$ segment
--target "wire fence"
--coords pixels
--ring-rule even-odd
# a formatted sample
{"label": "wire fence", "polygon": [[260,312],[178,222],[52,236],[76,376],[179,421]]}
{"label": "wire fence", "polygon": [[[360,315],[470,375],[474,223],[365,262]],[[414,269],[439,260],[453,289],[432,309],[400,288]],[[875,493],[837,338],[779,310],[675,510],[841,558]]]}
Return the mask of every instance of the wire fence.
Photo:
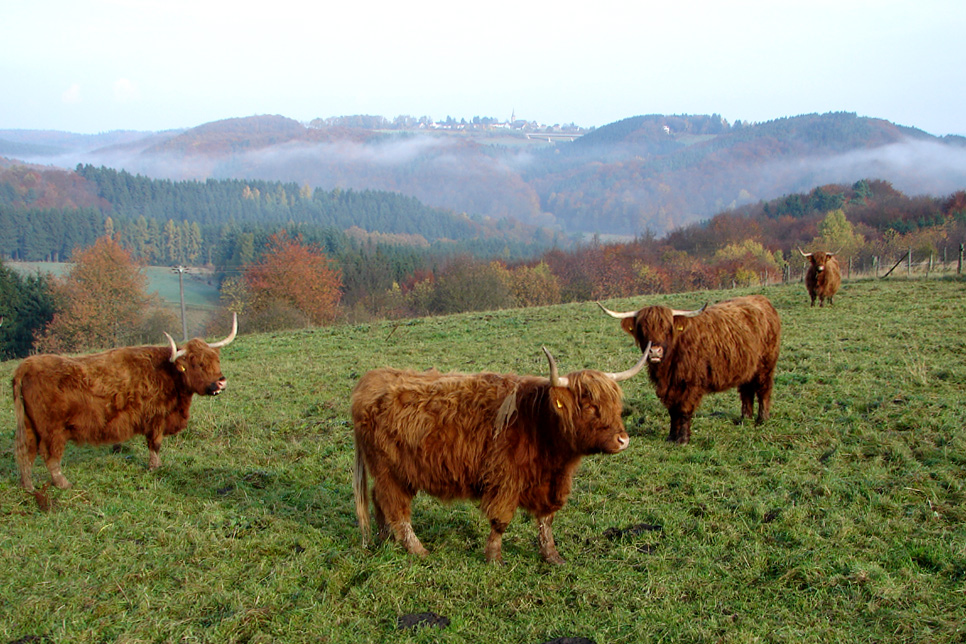
{"label": "wire fence", "polygon": [[[945,247],[939,252],[916,252],[911,247],[897,258],[873,255],[860,258],[839,258],[842,280],[875,278],[879,279],[903,277],[941,277],[964,274],[964,244],[959,244],[958,248]],[[782,277],[782,283],[803,282],[810,262],[805,261],[799,267],[790,262],[785,267]]]}

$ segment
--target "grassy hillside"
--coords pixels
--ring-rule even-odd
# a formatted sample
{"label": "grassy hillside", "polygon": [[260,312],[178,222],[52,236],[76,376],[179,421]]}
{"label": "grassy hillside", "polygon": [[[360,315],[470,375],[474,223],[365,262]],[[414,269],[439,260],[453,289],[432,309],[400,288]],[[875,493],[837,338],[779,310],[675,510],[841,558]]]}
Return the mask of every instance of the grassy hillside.
{"label": "grassy hillside", "polygon": [[[212,313],[219,305],[219,293],[217,285],[209,274],[198,273],[200,269],[192,269],[184,278],[185,307],[190,338],[201,334]],[[147,289],[149,293],[157,293],[166,308],[174,312],[180,322],[180,290],[178,274],[168,267],[147,266],[143,270],[149,281]],[[65,273],[69,264],[49,262],[18,262],[6,261],[5,265],[26,274],[32,274],[38,272],[60,275]],[[180,328],[169,330],[175,338],[180,339],[181,335]]]}
{"label": "grassy hillside", "polygon": [[[417,497],[413,525],[431,555],[418,562],[392,543],[362,550],[351,498],[352,445],[348,392],[364,370],[384,365],[546,373],[541,344],[552,350],[564,371],[587,367],[621,371],[640,357],[629,338],[591,303],[241,337],[222,352],[229,391],[217,399],[196,400],[188,430],[164,443],[162,469],[150,474],[143,440],[132,440],[116,455],[107,447],[68,446],[63,469],[75,488],[51,491],[49,512],[16,487],[9,377],[16,363],[1,364],[0,456],[0,640],[67,642],[544,642],[560,636],[582,636],[599,642],[718,641],[952,642],[966,639],[966,408],[966,284],[958,279],[849,282],[832,308],[809,308],[802,285],[768,288],[785,325],[771,420],[763,427],[733,424],[740,408],[736,391],[708,397],[695,418],[691,445],[667,444],[668,419],[644,376],[624,384],[631,447],[621,455],[588,457],[577,474],[572,497],[554,523],[557,545],[569,564],[553,569],[539,558],[533,519],[518,514],[504,538],[504,566],[486,565],[482,553],[488,526],[475,506]],[[398,632],[399,616],[431,610],[452,620],[445,631]],[[686,308],[723,297],[720,292],[648,299]],[[637,299],[608,301],[617,308],[644,304]],[[48,480],[44,466],[37,461],[34,481]]]}

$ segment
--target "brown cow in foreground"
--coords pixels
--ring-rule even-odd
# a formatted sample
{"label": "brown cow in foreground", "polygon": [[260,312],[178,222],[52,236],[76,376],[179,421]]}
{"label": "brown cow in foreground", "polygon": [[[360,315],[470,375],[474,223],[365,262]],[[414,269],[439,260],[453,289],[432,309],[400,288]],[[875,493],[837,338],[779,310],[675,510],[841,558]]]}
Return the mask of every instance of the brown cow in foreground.
{"label": "brown cow in foreground", "polygon": [[120,348],[105,352],[74,357],[45,354],[27,357],[14,372],[12,386],[17,421],[15,452],[22,488],[33,490],[31,470],[39,450],[55,486],[68,489],[71,485],[61,472],[61,459],[67,442],[102,444],[123,442],[138,434],[146,436],[149,453],[149,468],[153,470],[161,465],[158,453],[164,436],[177,434],[187,426],[192,395],[219,395],[228,383],[220,369],[219,349],[233,341],[238,330],[235,316],[230,336],[211,345],[198,338],[188,341],[180,351],[168,333],[169,347],[144,346]]}
{"label": "brown cow in foreground", "polygon": [[410,553],[425,557],[428,553],[414,533],[411,523],[411,501],[420,490],[444,500],[469,498],[481,500],[481,508],[492,529],[485,547],[486,561],[501,562],[502,536],[519,506],[533,514],[537,522],[540,553],[548,563],[564,563],[554,544],[551,527],[555,513],[563,507],[571,490],[572,477],[584,454],[622,452],[630,442],[621,418],[622,392],[617,383],[637,374],[646,365],[643,357],[634,368],[616,374],[587,369],[559,377],[553,357],[544,349],[550,362],[550,378],[490,373],[440,373],[434,369],[422,372],[384,368],[365,373],[351,393],[356,453],[354,496],[364,545],[369,537],[369,501],[367,471],[373,478],[372,497],[380,539],[391,534]]}
{"label": "brown cow in foreground", "polygon": [[820,307],[824,306],[825,300],[832,306],[833,298],[841,284],[841,273],[838,261],[832,253],[818,251],[810,253],[805,253],[799,249],[802,256],[809,259],[810,263],[805,276],[805,282],[811,301],[811,306],[814,307],[817,296],[819,299]]}
{"label": "brown cow in foreground", "polygon": [[604,311],[621,321],[622,328],[634,338],[650,362],[649,373],[659,399],[669,411],[671,422],[668,440],[681,444],[689,442],[692,417],[704,395],[738,387],[741,401],[741,419],[752,417],[756,395],[758,399],[757,424],[766,421],[769,415],[774,371],[779,353],[781,323],[777,311],[765,297],[756,295],[731,299],[694,311],[673,310],[663,306],[649,306],[636,311],[616,313],[599,304]]}

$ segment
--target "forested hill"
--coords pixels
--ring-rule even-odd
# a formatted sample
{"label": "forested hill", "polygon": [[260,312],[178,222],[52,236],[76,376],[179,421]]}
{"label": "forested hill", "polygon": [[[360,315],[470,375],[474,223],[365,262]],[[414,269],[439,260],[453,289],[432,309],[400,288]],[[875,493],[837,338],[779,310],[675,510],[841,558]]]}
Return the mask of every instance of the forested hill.
{"label": "forested hill", "polygon": [[564,232],[639,234],[647,231],[660,235],[723,211],[809,190],[824,184],[851,184],[862,179],[885,180],[907,195],[946,195],[966,187],[966,138],[936,137],[918,129],[845,112],[796,116],[762,123],[730,122],[720,115],[637,115],[571,138],[559,128],[524,122],[497,124],[488,119],[470,124],[367,118],[318,119],[307,125],[282,116],[257,116],[219,121],[180,131],[86,137],[0,130],[0,155],[73,168],[78,162],[121,169],[148,177],[173,180],[261,180],[327,190],[388,191],[412,197],[432,207],[483,218],[514,219],[531,226],[549,225]]}
{"label": "forested hill", "polygon": [[201,225],[221,225],[231,223],[256,223],[271,227],[292,222],[315,227],[331,227],[343,230],[356,226],[368,231],[421,236],[428,240],[471,238],[481,233],[483,225],[465,216],[456,216],[451,212],[426,206],[414,198],[389,192],[313,189],[306,185],[258,180],[230,180],[184,181],[156,180],[122,171],[86,165],[76,167],[76,174],[90,183],[98,197],[110,204],[110,214],[116,217],[135,219],[140,216],[164,221],[168,219],[196,221]]}
{"label": "forested hill", "polygon": [[349,243],[347,234],[358,243],[435,248],[440,252],[505,253],[509,258],[536,253],[558,241],[555,233],[521,225],[514,220],[498,220],[473,217],[427,206],[412,197],[386,191],[322,190],[299,184],[257,180],[160,180],[87,164],[70,171],[21,165],[0,168],[0,256],[26,260],[66,260],[75,248],[88,246],[107,232],[119,233],[138,259],[164,264],[179,263],[231,264],[237,252],[236,242],[244,232],[249,244],[262,242],[272,233],[285,230],[336,253]]}

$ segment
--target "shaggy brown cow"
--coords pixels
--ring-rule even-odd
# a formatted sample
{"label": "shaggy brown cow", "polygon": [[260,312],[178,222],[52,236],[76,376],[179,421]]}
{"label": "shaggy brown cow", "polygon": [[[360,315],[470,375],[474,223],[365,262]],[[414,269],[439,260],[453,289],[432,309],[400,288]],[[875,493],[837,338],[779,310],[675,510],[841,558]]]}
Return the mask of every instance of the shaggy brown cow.
{"label": "shaggy brown cow", "polygon": [[799,249],[802,256],[809,259],[810,263],[805,276],[805,282],[811,300],[811,304],[813,308],[817,296],[819,299],[820,307],[824,306],[825,299],[832,306],[833,298],[841,284],[841,272],[838,262],[833,253],[818,251],[810,253],[805,253]]}
{"label": "shaggy brown cow", "polygon": [[756,395],[758,399],[757,424],[766,421],[769,415],[774,371],[779,353],[781,323],[776,310],[765,297],[756,295],[731,299],[694,311],[673,310],[663,306],[649,306],[636,311],[617,313],[599,306],[613,317],[621,319],[621,327],[633,337],[649,360],[649,373],[659,399],[669,411],[671,422],[668,440],[681,444],[689,442],[692,417],[704,395],[738,387],[741,401],[741,419],[752,417]]}
{"label": "shaggy brown cow", "polygon": [[190,340],[180,351],[168,333],[169,347],[144,346],[119,348],[105,352],[75,357],[45,354],[27,357],[14,372],[12,386],[17,421],[15,452],[22,488],[34,490],[30,472],[39,450],[55,486],[68,489],[71,485],[61,472],[61,459],[67,442],[100,444],[124,442],[137,434],[146,436],[149,453],[149,469],[160,467],[159,450],[164,436],[176,434],[186,427],[193,394],[217,395],[225,389],[227,381],[221,371],[219,349],[233,341],[238,330],[235,316],[230,336],[211,345],[200,339]]}
{"label": "shaggy brown cow", "polygon": [[365,373],[351,393],[356,453],[354,496],[364,545],[368,540],[370,525],[367,471],[373,478],[372,497],[380,539],[391,534],[410,553],[424,557],[428,554],[411,527],[411,501],[420,490],[444,500],[469,498],[481,500],[481,509],[490,522],[491,531],[485,547],[486,561],[501,562],[502,536],[519,506],[533,514],[537,522],[540,553],[548,563],[564,563],[554,544],[551,527],[555,513],[563,507],[571,490],[572,477],[584,454],[621,452],[630,443],[621,418],[622,392],[617,383],[637,374],[646,365],[643,357],[634,368],[618,374],[585,369],[560,378],[554,358],[545,349],[550,365],[550,378],[490,373],[462,374],[382,368]]}

